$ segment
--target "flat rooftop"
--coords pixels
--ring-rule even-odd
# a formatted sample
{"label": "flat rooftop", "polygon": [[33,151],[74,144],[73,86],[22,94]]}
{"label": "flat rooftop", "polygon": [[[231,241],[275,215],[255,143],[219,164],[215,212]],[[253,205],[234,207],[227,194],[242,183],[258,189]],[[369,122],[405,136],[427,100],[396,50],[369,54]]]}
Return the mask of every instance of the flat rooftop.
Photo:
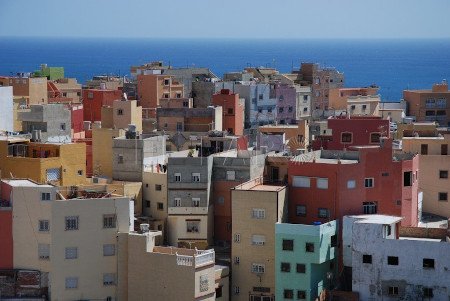
{"label": "flat rooftop", "polygon": [[30,180],[26,179],[11,179],[7,180],[1,180],[4,182],[14,187],[53,187],[53,186],[46,184],[40,184]]}
{"label": "flat rooftop", "polygon": [[234,188],[235,190],[256,191],[279,192],[278,191],[285,189],[285,186],[276,185],[264,184],[262,176],[254,179],[239,185]]}
{"label": "flat rooftop", "polygon": [[355,164],[359,162],[358,157],[359,155],[357,151],[323,151],[319,150],[319,151],[310,152],[303,154],[297,156],[292,159],[293,162],[304,163],[311,163],[316,162],[314,163],[333,164]]}
{"label": "flat rooftop", "polygon": [[393,216],[385,215],[374,214],[372,215],[363,215],[351,216],[360,219],[354,223],[374,224],[381,224],[385,225],[397,223],[401,221],[402,217]]}

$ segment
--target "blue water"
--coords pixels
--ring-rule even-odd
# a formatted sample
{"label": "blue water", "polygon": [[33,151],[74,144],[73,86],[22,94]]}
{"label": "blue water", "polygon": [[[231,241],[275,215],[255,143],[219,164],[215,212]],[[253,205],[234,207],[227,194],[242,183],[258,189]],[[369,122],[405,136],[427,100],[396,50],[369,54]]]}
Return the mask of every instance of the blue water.
{"label": "blue water", "polygon": [[82,83],[94,75],[105,74],[113,74],[128,75],[130,66],[161,59],[175,67],[196,66],[210,68],[217,75],[221,77],[224,72],[241,70],[248,65],[277,67],[281,72],[291,72],[292,66],[298,67],[301,62],[317,62],[323,65],[336,68],[345,74],[346,87],[376,84],[381,87],[380,92],[384,100],[399,100],[404,89],[429,88],[433,83],[450,78],[450,40],[228,40],[216,39],[204,40],[196,39],[173,40],[155,39],[67,39],[7,38],[1,37],[0,42],[0,76],[18,72],[36,70],[42,62],[52,66],[64,66],[67,77],[75,77]]}

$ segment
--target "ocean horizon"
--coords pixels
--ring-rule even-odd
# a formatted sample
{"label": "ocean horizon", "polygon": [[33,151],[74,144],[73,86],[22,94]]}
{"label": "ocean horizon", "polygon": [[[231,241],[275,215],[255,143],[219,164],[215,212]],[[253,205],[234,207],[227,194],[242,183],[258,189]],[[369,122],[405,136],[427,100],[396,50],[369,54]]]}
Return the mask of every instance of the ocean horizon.
{"label": "ocean horizon", "polygon": [[429,89],[433,83],[440,82],[444,79],[450,79],[450,39],[289,39],[245,39],[189,38],[170,39],[154,38],[46,38],[0,37],[0,75],[7,76],[20,72],[29,72],[39,69],[41,64],[52,66],[64,66],[66,77],[74,77],[82,83],[96,75],[110,74],[124,76],[129,76],[131,66],[143,64],[152,61],[161,61],[174,67],[208,67],[220,78],[225,72],[239,71],[248,66],[276,67],[280,72],[286,73],[298,68],[301,62],[316,62],[325,67],[332,67],[344,73],[346,87],[368,86],[374,84],[379,86],[382,99],[386,101],[400,101],[403,89]]}

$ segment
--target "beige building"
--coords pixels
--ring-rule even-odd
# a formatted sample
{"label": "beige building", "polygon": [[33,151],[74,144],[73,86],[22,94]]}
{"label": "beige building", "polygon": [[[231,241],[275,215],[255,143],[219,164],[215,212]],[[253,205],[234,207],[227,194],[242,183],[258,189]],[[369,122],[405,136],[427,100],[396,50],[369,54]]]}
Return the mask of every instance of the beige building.
{"label": "beige building", "polygon": [[232,281],[231,300],[262,300],[273,301],[275,294],[275,223],[285,222],[287,214],[287,188],[283,186],[277,186],[263,183],[262,178],[257,178],[232,188],[232,235]]}
{"label": "beige building", "polygon": [[215,253],[213,249],[201,251],[194,249],[155,246],[156,236],[162,235],[159,231],[143,233],[120,233],[118,239],[119,244],[118,253],[118,265],[119,277],[118,300],[181,300],[215,300],[216,290]]}
{"label": "beige building", "polygon": [[0,77],[0,86],[13,86],[13,95],[23,97],[27,100],[27,105],[36,104],[44,104],[48,102],[47,82],[47,78],[43,77]]}
{"label": "beige building", "polygon": [[369,95],[367,96],[349,96],[347,99],[347,111],[349,115],[354,116],[379,116],[380,102],[380,95]]}
{"label": "beige building", "polygon": [[420,154],[419,163],[419,188],[423,193],[423,202],[422,206],[423,212],[430,213],[450,218],[450,205],[449,201],[450,189],[450,180],[449,176],[450,168],[450,154],[449,150],[450,140],[450,133],[445,135],[436,137],[403,137],[402,142],[402,151],[416,153]]}
{"label": "beige building", "polygon": [[383,119],[388,119],[392,122],[398,123],[402,123],[404,118],[405,118],[405,113],[403,109],[379,109],[379,116]]}
{"label": "beige building", "polygon": [[108,106],[102,107],[101,118],[102,116],[102,127],[106,128],[127,129],[130,124],[135,124],[137,132],[142,132],[142,107],[137,106],[137,100],[115,100],[112,106]]}
{"label": "beige building", "polygon": [[400,139],[404,137],[409,137],[414,136],[417,134],[420,136],[436,136],[437,134],[437,124],[434,122],[414,122],[412,123],[399,123],[397,126],[397,132],[395,133],[395,137],[396,139]]}
{"label": "beige building", "polygon": [[92,131],[92,149],[93,171],[94,176],[98,176],[103,177],[112,178],[113,168],[113,149],[112,151],[113,143],[113,139],[117,137],[121,137],[125,135],[125,130],[119,129],[106,128],[102,128],[94,127]]}
{"label": "beige building", "polygon": [[49,80],[48,83],[48,96],[49,102],[56,101],[60,101],[74,103],[81,103],[82,93],[82,85],[78,83],[76,78],[61,78],[53,81]]}
{"label": "beige building", "polygon": [[[165,242],[167,240],[167,219],[168,215],[167,210],[168,210],[167,197],[167,173],[161,170],[157,170],[157,168],[149,169],[145,169],[143,173],[143,215],[150,218],[149,223],[151,229],[162,231],[162,236]],[[152,223],[156,225],[152,227]]]}

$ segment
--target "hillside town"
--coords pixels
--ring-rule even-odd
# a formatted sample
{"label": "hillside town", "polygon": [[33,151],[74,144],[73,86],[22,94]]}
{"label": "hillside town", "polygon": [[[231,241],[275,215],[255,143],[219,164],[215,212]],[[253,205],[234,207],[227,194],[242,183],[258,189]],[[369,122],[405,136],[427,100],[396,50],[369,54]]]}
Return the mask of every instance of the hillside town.
{"label": "hillside town", "polygon": [[0,77],[0,300],[164,300],[278,301],[282,300],[335,301],[398,300],[450,300],[450,178],[450,94],[447,81],[443,80],[424,90],[404,90],[402,99],[382,100],[379,86],[347,87],[343,71],[313,63],[302,63],[288,74],[266,67],[250,67],[218,77],[207,67],[174,67],[160,60],[130,67],[130,76],[96,75],[84,83],[66,77],[64,68],[43,64],[30,71]]}

